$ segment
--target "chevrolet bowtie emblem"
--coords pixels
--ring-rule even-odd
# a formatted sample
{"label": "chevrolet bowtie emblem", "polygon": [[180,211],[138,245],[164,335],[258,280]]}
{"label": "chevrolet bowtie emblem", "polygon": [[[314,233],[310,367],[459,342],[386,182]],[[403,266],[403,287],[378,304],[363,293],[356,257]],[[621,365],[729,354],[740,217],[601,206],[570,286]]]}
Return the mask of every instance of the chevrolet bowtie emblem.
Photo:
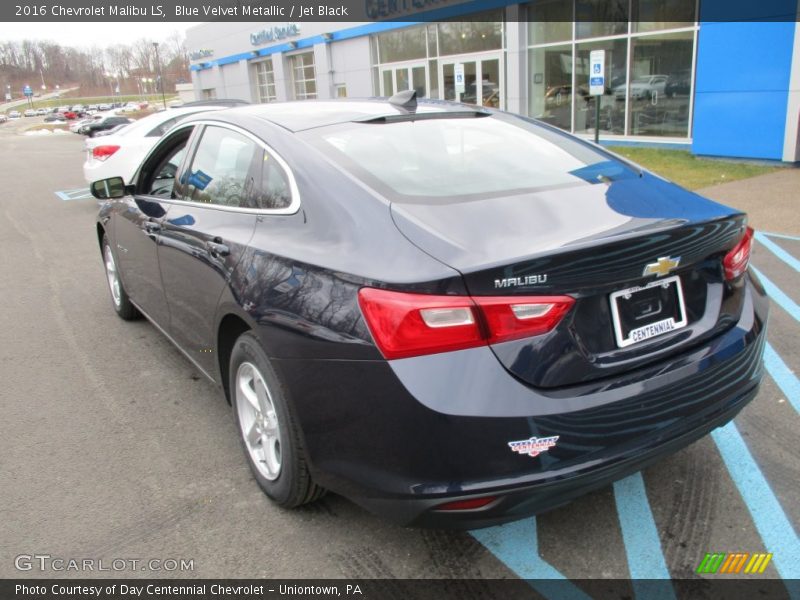
{"label": "chevrolet bowtie emblem", "polygon": [[643,276],[653,275],[662,276],[666,275],[679,266],[681,257],[674,258],[670,257],[660,257],[656,262],[648,264],[644,267]]}

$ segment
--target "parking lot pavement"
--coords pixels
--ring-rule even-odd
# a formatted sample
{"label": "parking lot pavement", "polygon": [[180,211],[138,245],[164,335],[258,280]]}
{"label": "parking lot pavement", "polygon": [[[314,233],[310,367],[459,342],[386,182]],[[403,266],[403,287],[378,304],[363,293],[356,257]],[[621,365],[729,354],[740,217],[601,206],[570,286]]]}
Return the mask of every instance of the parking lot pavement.
{"label": "parking lot pavement", "polygon": [[[116,576],[270,577],[595,578],[692,578],[706,552],[773,552],[762,578],[800,578],[797,529],[800,518],[800,448],[797,444],[800,349],[800,238],[769,235],[758,240],[753,261],[773,295],[766,377],[760,396],[731,424],[642,472],[537,518],[474,532],[423,531],[393,527],[334,494],[300,510],[284,511],[270,504],[253,481],[241,452],[228,405],[167,340],[145,321],[129,323],[117,319],[111,308],[94,231],[95,200],[62,201],[54,192],[81,189],[82,142],[78,136],[26,137],[0,134],[5,189],[0,198],[0,234],[3,240],[3,309],[0,320],[3,432],[0,442],[0,577],[47,576],[53,572],[17,572],[13,559],[20,554],[43,553],[64,557],[194,559],[193,572],[123,572]],[[791,222],[775,223],[770,233],[798,236],[796,211]],[[492,596],[491,589],[479,582],[465,582],[464,595]],[[584,596],[585,582],[576,581],[573,595]]]}

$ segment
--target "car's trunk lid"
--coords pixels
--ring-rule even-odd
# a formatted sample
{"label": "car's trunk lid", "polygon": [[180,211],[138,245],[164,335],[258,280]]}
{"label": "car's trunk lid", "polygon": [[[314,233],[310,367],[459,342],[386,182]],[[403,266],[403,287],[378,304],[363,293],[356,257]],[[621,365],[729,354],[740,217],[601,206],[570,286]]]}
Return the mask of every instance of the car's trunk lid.
{"label": "car's trunk lid", "polygon": [[[739,313],[741,295],[723,282],[720,258],[738,242],[744,226],[744,215],[647,174],[610,183],[584,183],[535,192],[465,201],[392,203],[394,222],[409,240],[434,257],[461,272],[472,296],[526,296],[567,294],[576,298],[576,305],[558,327],[547,334],[492,346],[497,357],[515,376],[535,386],[556,387],[597,379],[652,361],[667,352],[692,345],[729,327]],[[628,335],[634,326],[623,323],[625,316],[614,318],[612,293],[646,286],[655,280],[660,283],[633,297],[634,309],[622,305],[633,296],[625,293],[617,306],[622,311],[646,312],[650,304],[674,311],[678,293],[682,296],[685,326],[633,343],[620,344],[620,335]],[[659,285],[678,276],[680,291]],[[643,325],[659,320],[645,315]],[[645,275],[646,265],[655,273]]]}

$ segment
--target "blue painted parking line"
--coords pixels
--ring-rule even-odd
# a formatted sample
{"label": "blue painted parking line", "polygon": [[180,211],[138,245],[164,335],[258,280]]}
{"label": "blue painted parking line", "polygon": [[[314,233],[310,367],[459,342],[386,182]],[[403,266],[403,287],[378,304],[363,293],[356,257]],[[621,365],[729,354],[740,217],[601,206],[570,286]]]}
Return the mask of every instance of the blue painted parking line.
{"label": "blue painted parking line", "polygon": [[800,579],[800,541],[792,525],[734,423],[730,423],[713,431],[712,436],[718,447],[723,460],[750,513],[752,519],[768,551],[773,553],[773,563],[780,576],[784,579]]}
{"label": "blue painted parking line", "polygon": [[768,238],[763,234],[759,232],[754,234],[757,241],[768,249],[776,256],[796,271],[800,272],[800,261]]}
{"label": "blue painted parking line", "polygon": [[794,408],[796,412],[800,412],[800,379],[795,375],[769,343],[767,343],[765,348],[764,357],[765,366],[769,374]]}
{"label": "blue painted parking line", "polygon": [[784,239],[796,241],[800,241],[800,236],[795,236],[784,234],[773,233],[767,232],[759,232],[770,237],[774,237]]}
{"label": "blue painted parking line", "polygon": [[771,300],[775,302],[795,319],[800,321],[800,306],[779,288],[757,268],[751,265],[751,268],[761,281]]}
{"label": "blue painted parking line", "polygon": [[57,191],[54,192],[57,197],[63,201],[82,200],[94,198],[88,188],[79,188],[77,189]]}
{"label": "blue painted parking line", "polygon": [[657,598],[665,600],[671,600],[675,598],[674,592],[671,587],[663,586],[654,587],[648,583],[646,589],[640,589],[638,580],[670,579],[670,575],[665,561],[658,532],[646,493],[642,472],[638,472],[614,483],[614,492],[630,575],[637,598]]}
{"label": "blue painted parking line", "polygon": [[519,577],[528,580],[535,590],[548,599],[589,600],[590,597],[569,581],[557,570],[539,555],[536,517],[533,517],[499,526],[471,531],[470,534]]}

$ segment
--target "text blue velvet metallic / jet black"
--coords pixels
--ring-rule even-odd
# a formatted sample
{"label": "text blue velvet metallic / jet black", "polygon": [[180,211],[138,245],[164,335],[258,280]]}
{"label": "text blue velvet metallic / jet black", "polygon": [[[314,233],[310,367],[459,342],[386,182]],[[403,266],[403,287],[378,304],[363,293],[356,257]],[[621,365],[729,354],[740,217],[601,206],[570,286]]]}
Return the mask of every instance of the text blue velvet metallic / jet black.
{"label": "text blue velvet metallic / jet black", "polygon": [[[294,408],[314,481],[397,523],[443,527],[479,527],[550,509],[632,472],[683,447],[732,419],[758,392],[769,300],[753,273],[726,279],[722,260],[744,235],[746,215],[705,199],[553,128],[502,112],[479,109],[486,122],[517,123],[552,143],[583,147],[633,175],[619,178],[576,177],[573,184],[459,198],[401,197],[375,187],[326,150],[326,132],[352,127],[393,128],[393,119],[413,121],[414,116],[381,99],[251,106],[190,117],[176,128],[216,124],[251,133],[285,161],[295,177],[300,208],[289,214],[239,210],[144,195],[141,188],[103,204],[98,217],[98,236],[106,235],[115,251],[121,279],[133,302],[228,394],[228,362],[235,337],[248,329],[257,335]],[[363,287],[446,296],[572,296],[575,304],[556,327],[543,335],[452,351],[387,360],[376,345],[357,298]],[[681,257],[678,269],[688,325],[622,348],[615,341],[609,294],[648,283],[642,269],[662,257]],[[459,119],[476,107],[420,100],[419,111],[438,119]],[[512,452],[508,442],[559,435],[556,445],[535,457]],[[436,510],[443,502],[495,495],[495,501],[474,510]],[[544,274],[531,285],[503,286],[502,281]],[[206,241],[216,240],[230,249],[225,256],[208,252]]]}

